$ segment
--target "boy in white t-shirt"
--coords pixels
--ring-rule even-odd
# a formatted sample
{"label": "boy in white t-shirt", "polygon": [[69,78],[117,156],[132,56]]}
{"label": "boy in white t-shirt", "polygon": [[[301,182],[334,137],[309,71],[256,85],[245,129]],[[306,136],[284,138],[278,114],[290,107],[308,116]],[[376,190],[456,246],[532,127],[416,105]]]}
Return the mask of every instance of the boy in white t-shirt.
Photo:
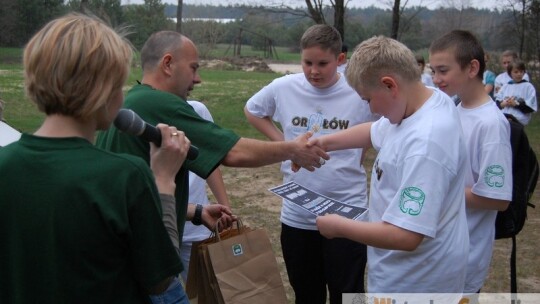
{"label": "boy in white t-shirt", "polygon": [[[206,188],[207,183],[218,203],[226,206],[230,208],[231,206],[225,187],[220,169],[216,168],[208,177],[206,181],[191,171],[189,173],[189,202],[204,205],[210,204]],[[209,237],[211,232],[205,227],[201,225],[197,226],[186,220],[184,227],[181,247],[180,248],[180,256],[185,269],[181,273],[184,284],[187,280],[192,246],[192,242],[204,240]],[[202,102],[191,100],[186,101],[194,108],[195,112],[205,119],[213,122],[213,118],[207,107]]]}
{"label": "boy in white t-shirt", "polygon": [[433,41],[430,48],[430,62],[434,72],[434,81],[440,89],[450,95],[458,95],[461,101],[457,106],[468,150],[470,170],[466,175],[465,184],[466,211],[469,230],[470,246],[466,283],[464,293],[474,295],[480,291],[488,272],[493,249],[497,211],[506,209],[512,197],[512,153],[510,143],[510,127],[507,120],[486,92],[482,83],[485,64],[483,48],[474,35],[467,31],[455,30]]}
{"label": "boy in white t-shirt", "polygon": [[379,151],[372,170],[370,183],[369,222],[355,221],[336,215],[327,215],[317,218],[317,225],[321,233],[329,238],[342,237],[368,244],[368,293],[451,293],[459,301],[464,284],[469,243],[465,211],[464,182],[467,166],[466,149],[457,112],[454,104],[448,95],[436,89],[426,87],[420,80],[420,73],[413,53],[403,43],[379,35],[365,41],[357,47],[349,62],[347,80],[363,99],[367,100],[372,111],[385,116],[373,123],[364,123],[333,134],[311,139],[309,144],[318,145],[328,151],[372,146]]}
{"label": "boy in white t-shirt", "polygon": [[519,59],[508,64],[507,69],[507,73],[512,80],[505,84],[504,84],[495,97],[497,104],[502,110],[503,113],[512,115],[515,118],[523,125],[527,125],[531,119],[532,113],[537,111],[537,102],[536,91],[533,85],[524,78],[526,71],[526,66],[524,62]]}
{"label": "boy in white t-shirt", "polygon": [[[501,55],[500,60],[500,64],[503,71],[495,77],[494,89],[494,93],[497,94],[502,87],[504,85],[510,82],[512,79],[508,73],[507,74],[508,65],[512,62],[519,59],[517,52],[510,50],[505,50]],[[530,81],[529,76],[526,72],[523,76],[523,79]]]}
{"label": "boy in white t-shirt", "polygon": [[[276,141],[286,140],[311,131],[314,137],[334,133],[364,122],[376,119],[369,109],[367,102],[361,99],[348,84],[343,74],[337,72],[338,64],[344,60],[345,54],[341,52],[341,36],[335,28],[327,25],[315,25],[306,30],[301,40],[303,73],[289,75],[276,79],[249,99],[244,110],[249,122],[270,139]],[[328,240],[317,231],[315,216],[287,200],[283,200],[281,215],[282,228],[281,241],[284,258],[289,278],[295,293],[296,303],[326,303],[326,292],[328,287],[331,304],[342,302],[342,293],[364,293],[364,271],[366,263],[366,245],[343,239]],[[367,208],[367,177],[361,162],[363,149],[350,149],[331,153],[331,158],[314,175],[304,169],[295,173],[291,169],[291,161],[283,162],[281,168],[285,182],[294,181],[327,196],[351,205]],[[283,131],[276,126],[272,120],[280,124]]]}

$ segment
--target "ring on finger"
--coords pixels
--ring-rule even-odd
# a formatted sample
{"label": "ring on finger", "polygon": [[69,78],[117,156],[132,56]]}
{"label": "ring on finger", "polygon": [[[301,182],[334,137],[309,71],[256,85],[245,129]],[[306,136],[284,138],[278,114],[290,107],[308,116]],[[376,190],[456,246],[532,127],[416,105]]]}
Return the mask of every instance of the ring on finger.
{"label": "ring on finger", "polygon": [[319,163],[320,165],[324,165],[325,164],[325,160],[321,157],[320,156]]}
{"label": "ring on finger", "polygon": [[172,134],[171,132],[171,136],[178,136],[178,133],[177,132],[173,132]]}

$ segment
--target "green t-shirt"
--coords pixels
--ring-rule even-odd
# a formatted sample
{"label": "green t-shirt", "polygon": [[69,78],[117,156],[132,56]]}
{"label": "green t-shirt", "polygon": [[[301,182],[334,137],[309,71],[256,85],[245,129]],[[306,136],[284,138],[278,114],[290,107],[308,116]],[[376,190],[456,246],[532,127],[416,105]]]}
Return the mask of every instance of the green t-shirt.
{"label": "green t-shirt", "polygon": [[47,138],[24,134],[19,141],[0,149],[0,267],[0,303],[149,303],[145,290],[168,277],[179,273],[183,268],[162,221],[159,197],[150,169],[141,159],[128,155],[115,154],[95,147],[89,142],[81,138]]}
{"label": "green t-shirt", "polygon": [[[221,161],[236,143],[240,137],[230,130],[224,129],[211,122],[201,118],[187,102],[173,94],[154,89],[146,85],[136,85],[127,93],[124,104],[124,108],[131,109],[149,124],[155,125],[163,123],[173,126],[184,132],[194,146],[199,149],[199,156],[193,161],[186,160],[176,177],[177,218],[179,235],[182,236],[186,216],[189,193],[189,187],[188,172],[191,171],[205,179],[220,165]],[[111,126],[106,132],[99,132],[96,143],[98,147],[117,152],[128,153],[142,157],[145,161],[149,162],[149,153],[150,145],[138,137],[126,134]]]}

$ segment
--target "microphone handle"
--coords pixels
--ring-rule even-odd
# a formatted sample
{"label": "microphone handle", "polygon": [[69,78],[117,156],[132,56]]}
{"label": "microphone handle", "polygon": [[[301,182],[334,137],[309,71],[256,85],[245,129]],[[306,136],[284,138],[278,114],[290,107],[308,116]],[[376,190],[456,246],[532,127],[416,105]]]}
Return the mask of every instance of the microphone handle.
{"label": "microphone handle", "polygon": [[[146,140],[147,141],[154,143],[155,145],[159,147],[161,146],[162,136],[160,131],[158,128],[147,123],[145,123],[145,127],[140,137]],[[193,160],[197,158],[199,153],[199,151],[197,147],[192,145],[191,144],[186,157],[189,160]]]}

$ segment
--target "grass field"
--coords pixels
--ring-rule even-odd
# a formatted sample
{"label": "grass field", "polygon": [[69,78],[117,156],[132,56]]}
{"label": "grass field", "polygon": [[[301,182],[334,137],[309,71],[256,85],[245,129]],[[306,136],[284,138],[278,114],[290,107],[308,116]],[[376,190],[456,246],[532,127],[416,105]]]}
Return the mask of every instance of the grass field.
{"label": "grass field", "polygon": [[[245,222],[254,227],[264,227],[269,230],[270,234],[288,293],[291,302],[292,294],[283,264],[279,242],[280,225],[279,220],[280,200],[266,190],[281,183],[281,177],[278,164],[255,169],[224,168],[223,171],[226,184],[233,203],[234,211],[245,219]],[[207,105],[219,125],[233,130],[242,136],[262,138],[244,119],[243,107],[248,98],[280,74],[234,71],[201,70],[201,76],[204,82],[194,90],[191,98],[201,101]],[[24,97],[23,86],[23,75],[20,63],[7,62],[0,60],[0,96],[6,103],[4,118],[12,125],[23,132],[33,132],[41,123],[43,115],[38,112],[33,104]],[[529,219],[524,229],[518,237],[518,284],[520,292],[540,292],[540,258],[539,252],[540,226],[540,207],[535,209],[529,208]],[[491,270],[483,292],[509,292],[509,261],[510,240],[498,240],[496,244]],[[527,130],[533,148],[540,153],[540,117],[535,114]],[[140,70],[134,69],[125,89],[134,84],[136,79],[140,79]],[[366,162],[366,170],[370,171],[375,154],[371,151]],[[540,206],[538,190],[533,199],[533,203]],[[10,58],[21,54],[15,50],[10,50]],[[5,56],[4,49],[0,49],[0,59]]]}

